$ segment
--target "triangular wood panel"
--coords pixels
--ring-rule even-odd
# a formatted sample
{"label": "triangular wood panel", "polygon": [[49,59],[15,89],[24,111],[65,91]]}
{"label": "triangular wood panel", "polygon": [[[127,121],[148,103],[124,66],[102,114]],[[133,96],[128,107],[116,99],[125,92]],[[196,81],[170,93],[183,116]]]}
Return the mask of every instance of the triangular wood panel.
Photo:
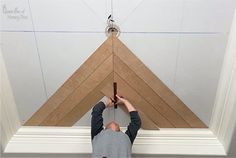
{"label": "triangular wood panel", "polygon": [[117,82],[118,86],[118,94],[127,97],[139,111],[142,119],[142,128],[146,129],[171,128],[206,128],[205,124],[155,75],[117,38],[112,36],[110,36],[85,62],[48,100],[24,125],[37,126],[71,126],[75,123],[98,101],[105,95],[108,96],[112,96],[113,92],[112,82]]}

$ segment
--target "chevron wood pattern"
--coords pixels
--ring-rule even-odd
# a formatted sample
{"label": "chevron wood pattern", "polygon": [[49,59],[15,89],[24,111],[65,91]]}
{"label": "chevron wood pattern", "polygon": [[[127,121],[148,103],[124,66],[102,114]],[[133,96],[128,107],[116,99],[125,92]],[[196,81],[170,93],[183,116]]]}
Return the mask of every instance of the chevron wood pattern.
{"label": "chevron wood pattern", "polygon": [[[175,128],[206,128],[206,126],[181,100],[156,76],[117,38],[114,36],[110,36],[85,62],[45,103],[24,125],[29,126],[71,126],[75,123],[88,111],[92,108],[95,103],[101,99],[104,95],[109,96],[113,96],[113,82],[117,82],[118,86],[118,94],[127,97],[138,110],[142,120],[142,129]],[[124,107],[121,104],[120,107]],[[125,108],[121,108],[125,111]]]}

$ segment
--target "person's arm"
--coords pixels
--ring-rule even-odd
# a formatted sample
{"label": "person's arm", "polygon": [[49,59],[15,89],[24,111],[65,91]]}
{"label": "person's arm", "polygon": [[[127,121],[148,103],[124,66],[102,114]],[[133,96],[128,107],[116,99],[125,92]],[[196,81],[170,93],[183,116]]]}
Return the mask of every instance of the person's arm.
{"label": "person's arm", "polygon": [[91,137],[92,141],[94,137],[95,136],[99,133],[104,129],[103,126],[103,119],[102,114],[104,110],[106,107],[110,107],[112,103],[111,99],[105,98],[104,98],[93,107],[92,111],[91,128]]}
{"label": "person's arm", "polygon": [[131,111],[130,113],[129,111],[131,122],[129,124],[125,133],[129,136],[131,143],[133,144],[134,141],[137,135],[137,133],[141,126],[141,120],[139,116],[138,111]]}
{"label": "person's arm", "polygon": [[125,99],[118,96],[117,96],[119,100],[120,101],[124,104],[128,111],[130,115],[131,122],[129,124],[125,133],[127,134],[132,144],[133,144],[134,141],[137,135],[137,133],[141,126],[141,120],[139,115],[138,112],[129,101]]}
{"label": "person's arm", "polygon": [[91,127],[91,137],[93,141],[94,136],[95,136],[103,130],[103,119],[102,115],[104,108],[105,110],[105,105],[104,103],[100,101],[100,102],[97,103],[93,108],[92,112]]}

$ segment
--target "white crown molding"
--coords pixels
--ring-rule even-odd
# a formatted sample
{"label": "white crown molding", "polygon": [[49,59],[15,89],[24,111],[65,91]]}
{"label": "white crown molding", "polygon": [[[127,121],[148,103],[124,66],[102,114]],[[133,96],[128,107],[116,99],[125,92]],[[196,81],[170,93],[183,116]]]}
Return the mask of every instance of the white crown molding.
{"label": "white crown molding", "polygon": [[[215,106],[212,115],[211,123],[209,129],[162,129],[159,131],[147,131],[141,130],[137,138],[133,147],[133,153],[138,154],[156,154],[199,155],[226,155],[232,136],[236,120],[235,112],[236,108],[236,49],[236,14],[235,14],[226,52],[221,75],[217,91]],[[4,153],[82,153],[91,153],[91,149],[90,132],[89,128],[80,128],[72,127],[68,128],[58,127],[22,127],[18,130],[20,121],[18,117],[16,108],[9,85],[1,95],[1,99],[4,100],[1,105],[3,109],[1,125],[5,134],[4,136],[3,149]],[[4,75],[3,79],[7,81],[3,83],[8,83],[7,75],[2,61],[4,72],[0,75]],[[0,58],[3,60],[1,55]]]}
{"label": "white crown molding", "polygon": [[1,103],[0,101],[1,109],[1,145],[4,149],[5,148],[8,142],[20,127],[20,120],[19,120],[17,108],[15,103],[14,98],[12,94],[11,87],[8,78],[4,62],[2,55],[1,48],[0,49],[0,67],[1,77],[0,88],[1,86],[0,93],[0,97]]}
{"label": "white crown molding", "polygon": [[223,144],[226,150],[227,151],[228,151],[233,133],[235,128],[236,122],[236,114],[235,116],[236,110],[236,10],[235,13],[234,18],[232,22],[231,31],[229,35],[228,42],[226,49],[226,52],[224,58],[222,69],[218,86],[215,103],[211,119],[210,128],[218,138]]}
{"label": "white crown molding", "polygon": [[[218,140],[214,134],[208,129],[162,129],[158,131],[152,131],[140,130],[138,135],[133,146],[133,154],[166,154],[195,155],[225,155],[224,149],[222,145]],[[22,127],[12,138],[5,149],[5,153],[78,153],[82,154],[91,153],[92,149],[91,146],[90,127],[72,127],[68,128],[64,127]]]}

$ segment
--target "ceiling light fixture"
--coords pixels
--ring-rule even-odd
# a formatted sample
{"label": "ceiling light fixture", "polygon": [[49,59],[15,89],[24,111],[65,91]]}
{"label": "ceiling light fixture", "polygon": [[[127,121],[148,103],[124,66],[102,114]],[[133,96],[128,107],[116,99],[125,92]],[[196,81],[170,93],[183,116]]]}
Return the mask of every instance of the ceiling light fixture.
{"label": "ceiling light fixture", "polygon": [[108,38],[113,32],[115,34],[117,38],[118,36],[119,38],[120,33],[120,29],[115,23],[114,25],[115,20],[114,22],[112,15],[109,15],[107,21],[107,25],[108,25],[105,29],[105,33]]}

